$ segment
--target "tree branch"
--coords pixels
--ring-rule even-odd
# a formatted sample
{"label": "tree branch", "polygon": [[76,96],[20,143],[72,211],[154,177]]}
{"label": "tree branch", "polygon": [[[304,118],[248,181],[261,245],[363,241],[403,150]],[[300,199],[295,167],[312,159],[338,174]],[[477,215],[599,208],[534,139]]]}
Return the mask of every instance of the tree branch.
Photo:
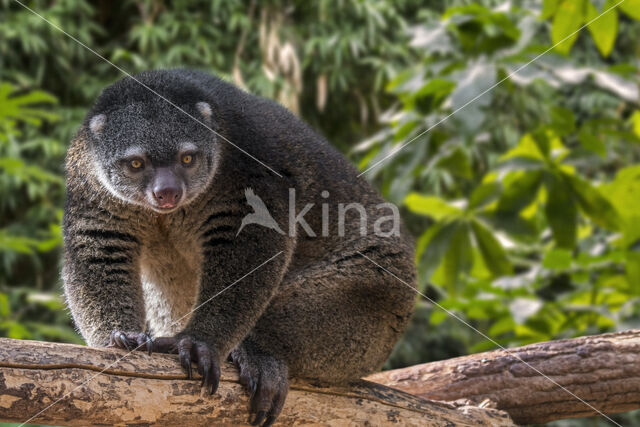
{"label": "tree branch", "polygon": [[[142,352],[128,353],[120,350],[90,348],[76,345],[16,340],[0,338],[0,421],[24,422],[63,425],[148,424],[177,425],[242,424],[248,421],[248,404],[246,394],[239,383],[236,370],[231,364],[225,364],[218,392],[212,396],[203,393],[197,380],[187,380],[180,367],[176,356],[156,354],[151,357]],[[366,381],[360,381],[349,388],[324,388],[301,382],[293,382],[282,414],[278,420],[285,425],[302,423],[339,425],[369,423],[376,426],[396,421],[402,425],[455,425],[464,426],[485,425],[508,426],[513,424],[505,413],[496,410],[469,406],[459,407],[442,402],[427,401],[393,389]]]}
{"label": "tree branch", "polygon": [[512,349],[483,353],[374,374],[366,379],[429,399],[448,401],[467,399],[473,404],[487,400],[494,402],[496,407],[509,413],[515,422],[525,424],[540,423],[566,418],[598,415],[598,413],[522,362],[518,358],[523,360],[603,413],[608,414],[628,411],[640,408],[640,329],[631,331],[540,343]]}

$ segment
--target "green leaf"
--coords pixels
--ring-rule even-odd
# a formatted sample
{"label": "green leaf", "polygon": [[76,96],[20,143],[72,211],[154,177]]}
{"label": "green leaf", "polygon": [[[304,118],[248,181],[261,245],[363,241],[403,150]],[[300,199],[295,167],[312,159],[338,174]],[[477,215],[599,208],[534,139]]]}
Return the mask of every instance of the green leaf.
{"label": "green leaf", "polygon": [[595,223],[604,228],[614,231],[620,229],[620,218],[614,206],[604,197],[600,193],[596,188],[592,186],[590,182],[574,175],[565,175],[583,212],[592,219]]}
{"label": "green leaf", "polygon": [[500,157],[499,161],[503,162],[509,159],[518,158],[523,158],[544,161],[545,155],[540,149],[532,134],[525,134],[519,141],[518,145]]}
{"label": "green leaf", "polygon": [[429,230],[424,234],[429,233],[429,240],[422,244],[426,244],[425,250],[423,251],[418,264],[418,272],[421,288],[427,283],[447,252],[454,236],[460,225],[459,220],[444,224],[433,226],[434,230]]}
{"label": "green leaf", "polygon": [[3,329],[7,331],[6,336],[10,338],[19,339],[29,339],[33,337],[27,328],[26,328],[18,322],[14,321],[5,321],[0,323],[0,329]]}
{"label": "green leaf", "polygon": [[501,190],[503,186],[498,182],[489,182],[480,185],[474,189],[469,199],[469,209],[477,209],[483,207],[497,199],[500,195]]}
{"label": "green leaf", "polygon": [[630,17],[636,20],[640,20],[640,0],[626,0],[621,3],[618,7],[626,14]]}
{"label": "green leaf", "polygon": [[29,254],[33,253],[33,247],[39,243],[35,240],[27,237],[10,235],[5,231],[7,230],[0,229],[0,254],[4,251],[11,251],[20,253],[25,254]]}
{"label": "green leaf", "polygon": [[511,157],[501,162],[496,166],[495,170],[502,172],[516,171],[533,170],[538,170],[544,167],[545,163],[538,159],[525,156],[518,156],[516,157]]}
{"label": "green leaf", "polygon": [[571,267],[572,259],[572,255],[571,251],[565,249],[555,248],[546,253],[543,259],[543,266],[548,269],[555,270],[563,270],[567,269]]}
{"label": "green leaf", "polygon": [[548,174],[546,178],[547,200],[545,207],[546,217],[553,234],[554,239],[559,247],[564,248],[571,249],[575,246],[577,234],[577,207],[573,197],[571,189],[561,176],[554,174]]}
{"label": "green leaf", "polygon": [[451,295],[455,295],[459,293],[458,287],[461,283],[459,279],[461,275],[469,272],[472,266],[472,247],[469,235],[468,225],[461,223],[452,237],[449,248],[444,257],[443,264],[444,285],[449,289]]}
{"label": "green leaf", "polygon": [[533,142],[535,143],[539,150],[547,160],[550,156],[557,157],[558,153],[564,148],[559,136],[566,133],[561,127],[567,127],[571,129],[575,128],[575,124],[573,122],[573,114],[568,110],[560,108],[554,108],[552,111],[553,122],[551,126],[544,126],[540,127],[531,134]]}
{"label": "green leaf", "polygon": [[42,91],[33,91],[23,95],[15,95],[17,89],[12,85],[8,83],[0,83],[0,121],[10,118],[18,119],[32,124],[39,125],[43,119],[51,121],[57,120],[58,116],[43,109],[37,108],[33,108],[33,104],[53,104],[57,102],[55,97]]}
{"label": "green leaf", "polygon": [[405,204],[412,212],[427,216],[439,221],[446,218],[453,218],[461,216],[464,212],[462,210],[449,204],[447,201],[436,196],[424,196],[417,193],[410,193],[405,200]]}
{"label": "green leaf", "polygon": [[578,135],[579,140],[581,144],[584,148],[597,154],[602,157],[606,157],[606,147],[604,143],[598,136],[594,134],[593,130],[583,126],[580,131]]}
{"label": "green leaf", "polygon": [[422,87],[424,86],[424,78],[423,80],[424,70],[414,69],[409,69],[400,73],[388,83],[386,88],[389,92],[396,93],[400,93],[407,92],[414,93]]}
{"label": "green leaf", "polygon": [[11,312],[8,295],[4,293],[0,293],[0,318],[6,318]]}
{"label": "green leaf", "polygon": [[474,279],[485,280],[491,280],[492,274],[485,264],[484,259],[478,248],[474,247],[472,251],[473,261],[472,270],[471,268],[470,274]]}
{"label": "green leaf", "polygon": [[517,25],[510,19],[510,17],[503,13],[491,13],[488,17],[487,23],[485,27],[485,32],[490,35],[493,36],[497,35],[493,27],[494,25],[502,30],[502,33],[516,42],[520,38],[521,32]]}
{"label": "green leaf", "polygon": [[560,0],[544,0],[543,5],[542,11],[540,17],[541,20],[545,20],[549,18],[555,14],[557,10]]}
{"label": "green leaf", "polygon": [[[586,21],[589,22],[593,20],[587,27],[592,36],[595,43],[602,56],[608,57],[615,43],[618,27],[618,13],[615,8],[603,14],[617,2],[614,0],[609,0],[605,3],[601,13],[588,0],[586,3],[587,10]],[[594,19],[600,15],[599,19]]]}
{"label": "green leaf", "polygon": [[450,315],[446,312],[445,311],[440,309],[437,309],[433,311],[432,310],[429,322],[432,325],[437,325],[448,319]]}
{"label": "green leaf", "polygon": [[[516,238],[530,241],[533,239],[537,239],[539,235],[539,227],[535,218],[528,219],[524,217],[524,213],[530,208],[527,208],[518,215],[513,215],[515,213],[495,211],[494,215],[490,217],[493,224],[497,227]],[[533,212],[533,216],[538,209],[538,203],[534,201],[531,205]]]}
{"label": "green leaf", "polygon": [[504,250],[501,245],[495,237],[493,232],[486,228],[483,224],[476,220],[473,220],[471,224],[477,245],[488,269],[496,276],[511,274],[513,270]]}
{"label": "green leaf", "polygon": [[555,50],[566,55],[570,50],[577,38],[578,34],[576,31],[581,27],[584,22],[584,2],[589,0],[564,0],[559,5],[553,19],[551,35]]}
{"label": "green leaf", "polygon": [[497,210],[502,213],[508,213],[513,214],[518,212],[533,202],[537,196],[539,187],[542,180],[542,171],[526,171],[524,172],[517,172],[517,177],[511,181],[504,190],[499,200]]}
{"label": "green leaf", "polygon": [[620,170],[612,182],[599,186],[600,193],[606,197],[615,208],[621,218],[621,223],[624,241],[624,246],[628,246],[632,244],[640,238],[640,210],[640,165],[635,165]]}
{"label": "green leaf", "polygon": [[512,332],[515,325],[513,318],[509,316],[505,316],[492,325],[489,329],[488,334],[489,336],[494,337],[508,333]]}
{"label": "green leaf", "polygon": [[[565,108],[559,107],[553,107],[551,113],[552,122],[554,131],[558,136],[563,136],[574,132],[576,127],[575,123],[575,119],[573,113],[569,110]],[[546,140],[546,135],[540,136]]]}
{"label": "green leaf", "polygon": [[418,98],[432,96],[437,99],[439,99],[450,94],[455,87],[455,83],[448,80],[436,78],[428,81],[424,86],[415,93],[415,97]]}
{"label": "green leaf", "polygon": [[472,168],[467,154],[459,148],[456,148],[453,152],[437,162],[438,167],[448,170],[453,175],[459,176],[463,178],[472,179]]}
{"label": "green leaf", "polygon": [[635,110],[631,117],[631,119],[633,132],[639,139],[640,137],[640,110]]}
{"label": "green leaf", "polygon": [[629,250],[626,255],[626,263],[625,267],[627,279],[633,294],[636,295],[640,295],[640,252]]}

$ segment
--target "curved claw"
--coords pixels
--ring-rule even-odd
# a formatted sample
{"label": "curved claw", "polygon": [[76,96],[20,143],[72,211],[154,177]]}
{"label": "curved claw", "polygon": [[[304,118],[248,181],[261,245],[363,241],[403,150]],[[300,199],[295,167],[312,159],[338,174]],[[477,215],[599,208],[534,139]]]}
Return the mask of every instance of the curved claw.
{"label": "curved claw", "polygon": [[253,379],[249,379],[248,383],[248,387],[250,392],[250,399],[254,399],[253,398],[255,395],[257,388],[257,384]]}
{"label": "curved claw", "polygon": [[142,349],[146,345],[148,350],[148,343],[151,339],[147,333],[143,332],[126,332],[115,330],[110,335],[109,342],[106,347],[122,348],[131,351]]}
{"label": "curved claw", "polygon": [[262,427],[270,427],[275,421],[277,417],[278,416],[270,415],[269,415],[265,421]]}
{"label": "curved claw", "polygon": [[188,379],[192,379],[191,353],[192,347],[192,340],[188,337],[184,337],[178,341],[178,350],[181,366],[186,370]]}
{"label": "curved claw", "polygon": [[214,394],[218,388],[221,374],[218,357],[217,353],[204,342],[196,340],[187,335],[177,338],[177,348],[179,355],[181,365],[185,370],[189,379],[193,379],[192,365],[192,361],[197,363],[197,372],[202,376],[201,385],[207,389],[210,394]]}
{"label": "curved claw", "polygon": [[123,348],[127,349],[127,347],[126,343],[123,339],[123,335],[122,332],[116,331],[114,331],[111,336],[114,346],[118,348]]}
{"label": "curved claw", "polygon": [[148,355],[152,355],[152,354],[154,350],[154,341],[153,339],[149,337],[146,344],[147,345],[147,349]]}
{"label": "curved claw", "polygon": [[127,337],[124,333],[118,331],[116,339],[120,342],[121,346],[122,346],[128,350],[131,350],[131,345]]}
{"label": "curved claw", "polygon": [[250,394],[250,412],[256,415],[251,423],[254,425],[271,426],[282,411],[288,392],[288,383],[286,374],[282,375],[264,372],[256,372],[254,375],[247,378],[246,385]]}
{"label": "curved claw", "polygon": [[254,426],[260,425],[266,417],[267,413],[266,411],[259,411],[251,424]]}
{"label": "curved claw", "polygon": [[201,387],[203,387],[206,383],[206,379],[209,377],[210,373],[210,366],[206,364],[199,362],[198,365],[197,370],[198,372],[201,376]]}
{"label": "curved claw", "polygon": [[214,394],[218,388],[220,375],[220,369],[217,356],[204,342],[197,342],[194,348],[195,350],[195,358],[198,364],[198,371],[202,376],[202,380],[201,384],[209,390],[210,394]]}

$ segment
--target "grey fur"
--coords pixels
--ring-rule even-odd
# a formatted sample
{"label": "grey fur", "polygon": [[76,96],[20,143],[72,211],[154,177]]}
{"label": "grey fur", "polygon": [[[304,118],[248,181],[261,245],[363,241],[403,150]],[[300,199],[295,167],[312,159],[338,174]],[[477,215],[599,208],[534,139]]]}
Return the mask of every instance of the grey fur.
{"label": "grey fur", "polygon": [[[379,369],[404,329],[413,310],[415,292],[356,253],[360,251],[410,284],[415,282],[412,245],[405,236],[377,237],[372,233],[373,221],[382,214],[374,207],[384,201],[326,141],[281,106],[269,100],[254,96],[205,73],[186,70],[148,71],[135,77],[191,114],[209,121],[222,135],[282,174],[280,178],[128,77],[104,90],[71,144],[67,158],[67,200],[64,217],[65,261],[63,271],[66,297],[77,326],[89,345],[107,346],[112,330],[142,332],[148,322],[155,336],[187,335],[207,344],[222,361],[231,353],[247,382],[254,381],[258,397],[264,388],[281,388],[276,400],[284,400],[287,376],[308,378],[325,383],[342,383]],[[149,206],[148,181],[156,167],[174,164],[184,143],[198,148],[197,164],[181,175],[186,187],[186,201],[169,213],[158,213]],[[307,203],[316,203],[305,218],[318,237],[309,237],[301,230],[293,237],[250,223],[236,237],[242,218],[253,210],[245,202],[244,191],[250,187],[264,201],[275,221],[287,230],[289,188],[296,188],[297,210]],[[362,202],[370,218],[367,236],[361,236],[359,219],[354,209],[348,211],[345,224],[347,235],[339,237],[335,211],[326,237],[321,235],[321,204]],[[143,151],[148,169],[133,177],[121,163],[131,149]],[[282,254],[188,316],[193,307],[214,295],[281,250]],[[329,192],[329,198],[320,197],[323,189]],[[279,407],[268,416],[276,418]],[[184,321],[171,324],[186,314]]]}

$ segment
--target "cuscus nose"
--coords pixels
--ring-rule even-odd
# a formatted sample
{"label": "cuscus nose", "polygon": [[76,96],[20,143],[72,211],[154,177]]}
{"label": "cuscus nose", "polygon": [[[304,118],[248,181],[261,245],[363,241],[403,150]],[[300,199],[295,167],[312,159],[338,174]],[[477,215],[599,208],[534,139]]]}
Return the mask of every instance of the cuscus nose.
{"label": "cuscus nose", "polygon": [[153,192],[154,197],[161,208],[168,208],[175,207],[178,203],[182,195],[182,190],[175,186],[169,186],[163,187],[157,186],[159,187],[154,187]]}

